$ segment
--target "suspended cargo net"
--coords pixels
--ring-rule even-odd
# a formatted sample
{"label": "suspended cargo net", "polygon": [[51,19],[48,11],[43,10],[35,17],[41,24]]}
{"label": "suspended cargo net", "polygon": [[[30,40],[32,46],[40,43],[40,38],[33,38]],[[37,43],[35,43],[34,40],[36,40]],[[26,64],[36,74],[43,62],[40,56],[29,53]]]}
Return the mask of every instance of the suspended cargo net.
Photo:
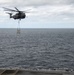
{"label": "suspended cargo net", "polygon": [[20,19],[18,22],[17,33],[17,35],[21,34],[20,23]]}

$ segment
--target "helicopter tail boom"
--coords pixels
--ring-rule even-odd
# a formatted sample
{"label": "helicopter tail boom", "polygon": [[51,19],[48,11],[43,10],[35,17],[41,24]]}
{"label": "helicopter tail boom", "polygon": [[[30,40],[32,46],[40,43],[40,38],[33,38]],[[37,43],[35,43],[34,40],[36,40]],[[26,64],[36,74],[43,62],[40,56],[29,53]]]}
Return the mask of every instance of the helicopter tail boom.
{"label": "helicopter tail boom", "polygon": [[10,15],[10,18],[12,18],[12,13],[6,13]]}

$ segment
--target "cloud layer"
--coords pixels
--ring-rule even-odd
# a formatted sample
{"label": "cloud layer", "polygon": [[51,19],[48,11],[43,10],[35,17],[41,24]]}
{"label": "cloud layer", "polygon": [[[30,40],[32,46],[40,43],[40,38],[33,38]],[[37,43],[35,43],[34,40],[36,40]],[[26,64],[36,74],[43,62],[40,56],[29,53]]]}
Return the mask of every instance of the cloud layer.
{"label": "cloud layer", "polygon": [[[8,7],[15,7],[15,6],[22,10],[27,9],[31,9],[31,10],[30,12],[32,13],[29,13],[27,15],[34,18],[34,17],[37,18],[35,17],[48,21],[48,20],[53,21],[64,21],[62,22],[67,21],[73,21],[74,19],[74,0],[0,0],[0,7],[5,7],[3,6]],[[0,17],[2,14],[2,12],[0,12]],[[33,13],[31,12],[32,11],[36,13]]]}
{"label": "cloud layer", "polygon": [[7,6],[8,6],[12,5],[11,6],[15,5],[16,7],[16,5],[20,6],[24,5],[25,6],[36,6],[49,5],[73,5],[74,4],[74,0],[0,0],[0,4],[2,5],[3,4],[7,4]]}

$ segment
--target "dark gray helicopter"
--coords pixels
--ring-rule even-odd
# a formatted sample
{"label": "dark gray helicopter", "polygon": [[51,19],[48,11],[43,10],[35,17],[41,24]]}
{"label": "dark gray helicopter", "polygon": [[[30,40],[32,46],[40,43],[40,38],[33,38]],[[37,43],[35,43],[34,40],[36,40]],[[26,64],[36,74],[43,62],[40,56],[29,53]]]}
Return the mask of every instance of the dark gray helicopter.
{"label": "dark gray helicopter", "polygon": [[10,18],[12,18],[16,20],[17,19],[21,20],[22,19],[26,18],[26,13],[25,15],[26,11],[22,11],[18,10],[15,6],[15,10],[3,7],[4,8],[4,12],[5,11],[17,12],[14,16],[13,13],[8,13],[8,12],[6,13],[10,15]]}

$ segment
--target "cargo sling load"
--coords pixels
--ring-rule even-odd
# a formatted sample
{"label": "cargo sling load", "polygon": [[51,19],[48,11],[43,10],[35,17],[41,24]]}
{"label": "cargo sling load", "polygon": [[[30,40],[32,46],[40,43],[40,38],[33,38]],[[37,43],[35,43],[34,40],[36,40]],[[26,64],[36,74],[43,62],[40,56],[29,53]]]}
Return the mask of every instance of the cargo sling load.
{"label": "cargo sling load", "polygon": [[[25,19],[26,17],[26,13],[30,13],[25,11],[20,11],[19,9],[15,7],[15,9],[11,9],[4,7],[3,6],[4,10],[4,11],[8,11],[5,13],[9,14],[10,18],[13,18],[15,20],[19,20],[20,22],[21,19]],[[17,34],[20,34],[20,25],[18,21],[18,25],[19,27],[17,29]],[[14,14],[13,16],[13,12],[17,12]],[[11,12],[12,12],[12,13],[11,14]]]}

